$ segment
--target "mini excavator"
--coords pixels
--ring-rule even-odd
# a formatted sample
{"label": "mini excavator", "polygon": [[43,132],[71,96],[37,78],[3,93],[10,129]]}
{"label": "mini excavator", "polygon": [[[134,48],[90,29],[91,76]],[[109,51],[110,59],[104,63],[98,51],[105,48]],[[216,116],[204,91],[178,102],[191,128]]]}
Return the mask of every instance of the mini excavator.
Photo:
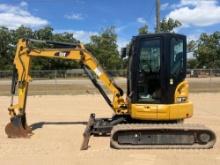
{"label": "mini excavator", "polygon": [[[5,126],[5,131],[9,138],[15,138],[30,137],[32,134],[31,128],[27,125],[26,118],[26,106],[28,90],[28,86],[31,79],[30,71],[31,67],[31,59],[36,57],[55,58],[66,60],[73,60],[78,62],[94,85],[99,91],[107,103],[114,112],[114,115],[110,118],[96,118],[95,114],[91,114],[85,130],[81,151],[88,148],[89,139],[91,135],[100,136],[110,135],[110,146],[117,149],[150,149],[152,148],[203,149],[213,148],[217,137],[213,131],[200,124],[184,124],[182,120],[192,117],[193,113],[193,106],[189,99],[189,86],[186,80],[186,36],[178,34],[168,33],[159,33],[154,34],[141,35],[133,37],[129,47],[122,49],[122,56],[128,56],[127,91],[126,97],[124,95],[123,90],[115,83],[101,67],[93,55],[80,43],[68,43],[49,41],[45,41],[30,39],[20,39],[17,44],[16,54],[14,60],[14,72],[12,80],[11,94],[12,94],[11,104],[9,108],[10,122]],[[46,46],[39,48],[33,45],[37,42]],[[113,96],[112,100],[103,88],[104,86]],[[18,94],[18,103],[14,105],[14,96]]]}

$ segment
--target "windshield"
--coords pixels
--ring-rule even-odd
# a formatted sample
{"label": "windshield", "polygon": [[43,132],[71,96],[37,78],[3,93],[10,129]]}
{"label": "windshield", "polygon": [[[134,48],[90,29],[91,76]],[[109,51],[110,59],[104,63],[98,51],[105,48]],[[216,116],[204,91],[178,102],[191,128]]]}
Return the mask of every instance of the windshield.
{"label": "windshield", "polygon": [[151,103],[152,102],[159,102],[161,97],[160,73],[160,39],[152,39],[150,40],[143,40],[141,44],[140,45],[140,56],[138,82],[138,101]]}
{"label": "windshield", "polygon": [[141,43],[140,54],[140,71],[151,72],[159,72],[160,66],[160,40],[158,39],[156,40],[150,40],[144,41]]}

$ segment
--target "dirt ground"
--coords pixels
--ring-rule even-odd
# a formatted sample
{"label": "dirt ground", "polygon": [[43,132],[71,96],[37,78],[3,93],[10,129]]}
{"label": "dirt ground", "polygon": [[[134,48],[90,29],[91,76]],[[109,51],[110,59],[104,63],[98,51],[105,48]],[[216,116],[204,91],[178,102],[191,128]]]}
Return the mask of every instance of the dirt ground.
{"label": "dirt ground", "polygon": [[[113,114],[110,109],[106,104],[101,96],[89,94],[90,95],[76,95],[68,96],[62,95],[54,96],[50,95],[44,96],[30,96],[28,99],[27,111],[28,115],[28,123],[33,126],[34,134],[30,139],[8,139],[4,132],[4,125],[9,121],[7,110],[10,101],[10,97],[2,96],[0,98],[0,164],[3,165],[17,164],[16,165],[45,164],[80,165],[84,165],[88,164],[93,165],[103,164],[108,165],[139,165],[143,164],[150,165],[157,165],[161,164],[166,165],[216,165],[220,164],[220,143],[218,140],[214,148],[209,150],[119,150],[111,149],[109,145],[109,137],[91,137],[90,142],[90,148],[86,151],[81,151],[79,150],[82,140],[82,134],[83,132],[90,113],[96,113],[96,117],[109,117]],[[193,118],[187,120],[188,123],[202,123],[214,130],[219,138],[220,136],[220,112],[219,108],[220,104],[219,100],[220,96],[220,93],[200,93],[198,94],[191,94],[191,99],[194,103],[195,107],[195,112]]]}

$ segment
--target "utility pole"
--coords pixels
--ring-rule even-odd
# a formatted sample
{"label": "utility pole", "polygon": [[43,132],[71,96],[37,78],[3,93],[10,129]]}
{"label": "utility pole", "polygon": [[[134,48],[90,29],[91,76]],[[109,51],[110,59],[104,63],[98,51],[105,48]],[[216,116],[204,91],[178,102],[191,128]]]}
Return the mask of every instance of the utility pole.
{"label": "utility pole", "polygon": [[160,31],[160,0],[156,0],[156,33],[159,33]]}

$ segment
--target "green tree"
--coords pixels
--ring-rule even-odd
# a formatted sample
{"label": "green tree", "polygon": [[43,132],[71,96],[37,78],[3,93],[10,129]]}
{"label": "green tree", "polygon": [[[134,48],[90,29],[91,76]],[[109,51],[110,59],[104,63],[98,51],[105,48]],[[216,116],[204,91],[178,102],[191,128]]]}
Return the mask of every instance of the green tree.
{"label": "green tree", "polygon": [[[34,31],[30,28],[29,28],[22,26],[15,30],[8,30],[10,29],[4,27],[0,27],[0,70],[5,70],[12,69],[14,56],[15,55],[16,45],[18,39],[23,38],[30,38],[44,40],[52,40],[66,42],[74,42],[78,41],[74,38],[72,33],[66,33],[54,34],[53,29],[54,28],[49,27],[45,27]],[[77,68],[80,66],[73,61],[61,60],[57,59],[39,58],[33,58],[32,64],[32,69],[36,70],[37,69],[64,69]],[[44,45],[40,44],[33,44],[33,46],[41,48]]]}
{"label": "green tree", "polygon": [[11,32],[8,28],[2,27],[0,27],[0,70],[6,70],[11,68],[12,60],[13,62],[12,56],[14,53],[14,49],[15,49],[12,43],[13,39],[11,33]]}
{"label": "green tree", "polygon": [[[187,45],[187,53],[193,55],[195,57],[194,53],[197,49],[198,48],[198,44],[197,43],[199,42],[192,40],[188,42]],[[195,58],[190,58],[192,59],[187,59],[187,68],[193,69],[197,68],[198,64],[198,60]]]}
{"label": "green tree", "polygon": [[[66,33],[68,32],[60,33],[54,33],[53,28],[48,26],[37,30],[33,30],[29,28],[22,26],[15,30],[10,30],[4,27],[0,27],[0,70],[5,70],[12,69],[14,56],[15,55],[16,45],[18,39],[23,38],[30,38],[44,40],[50,40],[66,42],[79,42],[73,37],[73,33]],[[116,69],[121,67],[121,60],[119,56],[119,53],[117,49],[117,36],[115,32],[115,27],[110,27],[103,30],[99,35],[95,35],[91,37],[91,42],[87,46],[105,68],[110,69]],[[36,70],[37,69],[71,69],[80,67],[76,62],[72,61],[55,59],[41,58],[33,58],[32,64],[32,69]],[[40,44],[33,44],[32,46],[41,48],[44,45]],[[47,47],[51,47],[49,44]]]}
{"label": "green tree", "polygon": [[91,41],[90,43],[86,45],[86,47],[97,59],[104,69],[117,69],[121,67],[121,60],[119,56],[118,48],[117,43],[117,35],[114,27],[109,27],[105,29],[100,33],[101,34],[91,36]]}
{"label": "green tree", "polygon": [[197,41],[192,40],[188,42],[187,45],[187,52],[194,52],[198,47]]}
{"label": "green tree", "polygon": [[53,36],[53,28],[49,26],[46,27],[41,29],[40,29],[34,32],[34,37],[35,39],[44,40],[52,40]]}
{"label": "green tree", "polygon": [[195,56],[198,61],[198,67],[203,68],[203,67],[208,68],[220,68],[220,32],[214,32],[213,34],[209,34],[211,35],[205,33],[201,34],[198,43],[198,48],[194,53]]}
{"label": "green tree", "polygon": [[20,26],[18,29],[14,30],[11,31],[11,36],[12,34],[14,44],[16,44],[18,40],[18,39],[23,38],[34,38],[34,33],[31,28],[23,27],[25,26]]}
{"label": "green tree", "polygon": [[197,59],[188,59],[187,62],[187,68],[192,69],[193,69],[197,68],[198,64],[198,63]]}
{"label": "green tree", "polygon": [[148,34],[148,25],[145,24],[145,25],[139,28],[138,31],[139,35],[146,34]]}
{"label": "green tree", "polygon": [[164,18],[160,23],[160,31],[163,32],[174,32],[174,29],[181,26],[182,25],[180,21],[176,20],[175,20],[171,18],[168,19]]}
{"label": "green tree", "polygon": [[15,52],[17,40],[20,38],[33,38],[33,33],[31,29],[23,26],[22,26],[15,30],[9,30],[9,29],[5,27],[1,27],[0,30],[0,59],[1,57],[0,64],[1,65],[0,68],[1,70],[5,70],[12,69],[13,60]]}

